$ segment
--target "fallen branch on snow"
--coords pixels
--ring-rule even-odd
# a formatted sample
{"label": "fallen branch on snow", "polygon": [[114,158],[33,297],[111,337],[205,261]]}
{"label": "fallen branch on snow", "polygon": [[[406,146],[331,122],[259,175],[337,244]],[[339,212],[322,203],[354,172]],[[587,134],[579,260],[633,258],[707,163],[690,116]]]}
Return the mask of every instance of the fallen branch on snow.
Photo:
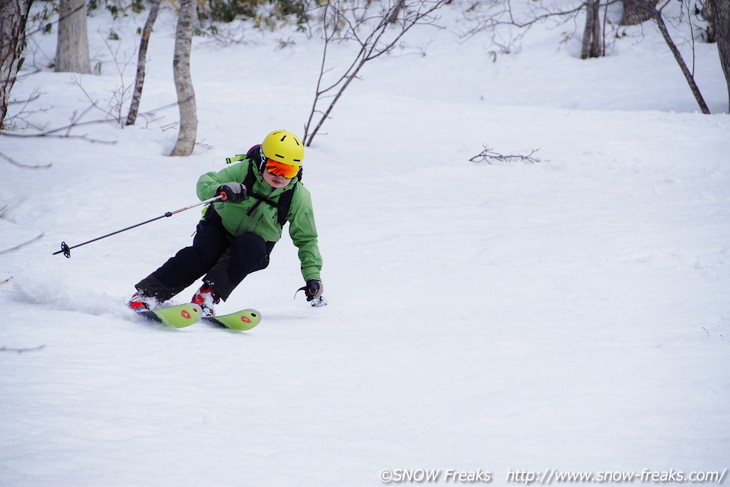
{"label": "fallen branch on snow", "polygon": [[41,233],[41,234],[34,238],[26,242],[20,244],[12,248],[7,249],[3,250],[0,251],[0,254],[11,253],[9,252],[15,251],[37,240],[38,240],[44,236],[44,233]]}
{"label": "fallen branch on snow", "polygon": [[493,150],[492,148],[485,146],[482,152],[469,159],[470,162],[491,164],[493,162],[508,162],[512,160],[521,160],[530,163],[535,163],[540,162],[540,159],[532,157],[539,149],[534,149],[526,155],[514,154],[504,155]]}
{"label": "fallen branch on snow", "polygon": [[0,352],[14,352],[19,354],[27,352],[39,351],[45,348],[46,345],[42,345],[37,347],[31,348],[16,348],[0,347]]}
{"label": "fallen branch on snow", "polygon": [[4,159],[10,163],[16,166],[27,169],[46,169],[52,166],[51,162],[45,165],[28,165],[20,163],[16,161],[10,157],[1,152],[0,153],[0,158]]}

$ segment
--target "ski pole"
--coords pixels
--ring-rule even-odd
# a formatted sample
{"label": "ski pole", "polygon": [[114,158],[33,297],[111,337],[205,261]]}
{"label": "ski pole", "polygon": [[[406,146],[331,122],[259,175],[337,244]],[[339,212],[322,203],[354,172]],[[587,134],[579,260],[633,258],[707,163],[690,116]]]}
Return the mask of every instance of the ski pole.
{"label": "ski pole", "polygon": [[166,217],[170,217],[176,214],[195,207],[215,202],[221,200],[225,200],[225,194],[220,195],[186,207],[171,211],[169,211],[162,215],[151,219],[125,228],[93,239],[73,246],[68,246],[65,241],[61,243],[61,250],[53,253],[52,255],[56,255],[62,253],[66,258],[70,258],[70,250],[105,238],[152,222]]}

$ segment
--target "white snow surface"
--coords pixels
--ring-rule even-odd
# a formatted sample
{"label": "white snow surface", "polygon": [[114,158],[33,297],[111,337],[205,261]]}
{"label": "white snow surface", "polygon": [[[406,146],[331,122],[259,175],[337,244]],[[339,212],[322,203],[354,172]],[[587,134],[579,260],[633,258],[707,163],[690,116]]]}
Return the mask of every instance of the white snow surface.
{"label": "white snow surface", "polygon": [[[715,45],[695,43],[695,74],[713,115],[703,115],[658,31],[650,25],[628,29],[606,58],[580,61],[578,36],[564,43],[565,31],[581,25],[537,26],[513,53],[492,55],[487,34],[460,39],[462,3],[456,1],[442,11],[441,28],[415,28],[395,52],[371,62],[345,93],[305,156],[305,183],[312,193],[325,265],[322,274],[329,306],[315,309],[293,293],[302,283],[295,248],[286,234],[274,250],[269,269],[249,276],[217,312],[253,307],[263,312],[263,322],[250,332],[234,333],[201,324],[178,330],[141,322],[124,306],[135,284],[190,241],[200,211],[190,210],[73,250],[71,259],[53,254],[65,240],[70,246],[197,202],[195,184],[200,174],[225,168],[224,158],[244,152],[275,128],[301,132],[312,102],[322,43],[286,27],[262,36],[243,23],[246,42],[224,45],[208,37],[195,37],[192,66],[199,120],[197,148],[191,157],[168,158],[178,133],[172,65],[175,22],[169,7],[163,10],[152,35],[141,112],[150,112],[129,128],[107,123],[78,126],[69,133],[89,139],[0,137],[0,152],[20,164],[51,166],[31,170],[0,159],[0,251],[42,237],[0,257],[0,486],[378,486],[382,469],[431,469],[491,473],[492,485],[508,485],[510,471],[724,471],[730,457],[730,146],[727,92]],[[36,34],[29,41],[25,70],[12,95],[19,100],[41,91],[25,118],[49,128],[64,126],[94,100],[105,106],[118,85],[132,85],[142,14],[112,21],[99,11],[90,18],[91,61],[102,73],[84,76],[51,72],[56,37]],[[503,154],[535,153],[540,162],[470,163],[487,146]],[[330,48],[340,67],[352,56],[352,45]],[[685,57],[693,46],[674,30]],[[194,285],[173,300],[185,303],[195,291]],[[90,110],[81,121],[105,118],[99,110]],[[122,40],[104,41],[112,29]]]}

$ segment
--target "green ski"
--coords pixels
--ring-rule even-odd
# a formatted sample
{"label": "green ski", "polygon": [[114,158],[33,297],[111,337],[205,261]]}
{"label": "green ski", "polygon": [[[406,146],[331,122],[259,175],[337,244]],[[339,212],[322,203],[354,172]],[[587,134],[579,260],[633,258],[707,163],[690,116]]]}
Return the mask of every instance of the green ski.
{"label": "green ski", "polygon": [[210,323],[221,325],[227,328],[240,331],[250,330],[259,324],[261,320],[261,315],[256,309],[245,309],[240,311],[224,315],[216,316],[203,316],[200,320]]}
{"label": "green ski", "polygon": [[138,311],[139,314],[150,320],[162,323],[168,326],[179,328],[186,327],[195,323],[200,319],[202,313],[200,307],[194,304],[182,304],[180,305],[167,307],[154,310],[148,310]]}

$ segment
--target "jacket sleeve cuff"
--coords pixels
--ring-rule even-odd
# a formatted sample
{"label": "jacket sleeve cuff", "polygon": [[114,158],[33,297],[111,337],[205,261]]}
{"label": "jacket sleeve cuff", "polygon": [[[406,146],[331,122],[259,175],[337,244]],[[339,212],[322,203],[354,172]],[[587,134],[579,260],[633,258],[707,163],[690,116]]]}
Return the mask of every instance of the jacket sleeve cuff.
{"label": "jacket sleeve cuff", "polygon": [[307,267],[302,269],[302,275],[305,281],[312,280],[321,280],[320,273],[320,269],[316,267]]}

